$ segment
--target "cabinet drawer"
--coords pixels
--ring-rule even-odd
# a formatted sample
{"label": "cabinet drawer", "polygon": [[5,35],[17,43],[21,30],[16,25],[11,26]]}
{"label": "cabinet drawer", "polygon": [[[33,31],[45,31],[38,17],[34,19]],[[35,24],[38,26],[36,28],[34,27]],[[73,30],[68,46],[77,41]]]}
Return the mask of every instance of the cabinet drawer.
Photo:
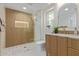
{"label": "cabinet drawer", "polygon": [[71,47],[75,49],[79,50],[79,40],[77,39],[72,39],[71,42]]}
{"label": "cabinet drawer", "polygon": [[72,48],[68,48],[68,56],[79,56],[79,50],[77,50]]}

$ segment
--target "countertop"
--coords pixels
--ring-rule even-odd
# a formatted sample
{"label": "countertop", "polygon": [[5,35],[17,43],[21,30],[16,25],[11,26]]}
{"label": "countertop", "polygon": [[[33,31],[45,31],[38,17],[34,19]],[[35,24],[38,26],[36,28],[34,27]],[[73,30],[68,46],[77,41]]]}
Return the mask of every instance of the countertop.
{"label": "countertop", "polygon": [[46,34],[49,35],[58,36],[70,38],[77,39],[79,39],[79,35],[73,34]]}

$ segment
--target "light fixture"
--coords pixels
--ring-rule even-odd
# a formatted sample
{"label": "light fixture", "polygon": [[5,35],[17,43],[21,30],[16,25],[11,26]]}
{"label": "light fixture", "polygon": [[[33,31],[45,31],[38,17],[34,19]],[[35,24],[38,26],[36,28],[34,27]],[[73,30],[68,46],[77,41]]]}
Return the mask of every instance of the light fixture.
{"label": "light fixture", "polygon": [[36,16],[34,16],[34,19],[36,19]]}
{"label": "light fixture", "polygon": [[26,7],[22,7],[22,9],[26,10],[27,8]]}
{"label": "light fixture", "polygon": [[63,9],[66,11],[67,11],[70,9],[68,8]]}

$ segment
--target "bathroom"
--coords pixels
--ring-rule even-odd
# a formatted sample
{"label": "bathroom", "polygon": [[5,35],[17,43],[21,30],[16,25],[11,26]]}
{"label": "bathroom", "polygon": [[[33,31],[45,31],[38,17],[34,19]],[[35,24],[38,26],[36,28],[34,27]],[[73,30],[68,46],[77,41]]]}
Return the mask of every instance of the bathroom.
{"label": "bathroom", "polygon": [[[47,53],[49,52],[47,46],[49,46],[49,44],[45,44],[49,42],[47,40],[48,36],[56,35],[57,36],[66,36],[68,38],[68,35],[72,35],[70,36],[69,37],[72,37],[73,36],[78,38],[79,40],[78,36],[79,32],[79,22],[78,18],[79,20],[78,14],[79,16],[79,3],[0,3],[0,24],[1,22],[0,27],[0,55],[3,56],[51,56],[49,55],[53,56],[53,53]],[[57,33],[54,33],[55,27],[58,27],[59,29]],[[58,53],[58,49],[56,50],[57,54],[55,54],[57,57]],[[13,23],[15,28],[11,27],[13,26]],[[29,39],[27,40],[23,39],[25,38]],[[28,18],[27,20],[26,22],[26,18]],[[14,19],[15,21],[11,20]],[[76,54],[79,55],[79,53]],[[15,31],[16,29],[16,33]],[[30,31],[31,29],[31,33]],[[28,15],[25,15],[26,14]],[[13,15],[15,16],[12,16]],[[20,15],[22,16],[19,16]],[[28,33],[25,33],[26,32]]]}

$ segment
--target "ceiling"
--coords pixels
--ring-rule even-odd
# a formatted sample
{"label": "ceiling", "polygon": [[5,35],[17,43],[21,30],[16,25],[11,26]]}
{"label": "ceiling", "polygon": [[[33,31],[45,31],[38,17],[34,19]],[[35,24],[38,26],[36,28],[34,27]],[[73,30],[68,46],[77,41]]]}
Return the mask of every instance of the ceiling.
{"label": "ceiling", "polygon": [[[36,12],[50,5],[51,4],[45,3],[6,3],[4,4],[6,8],[10,8],[16,10],[27,12],[31,13]],[[22,7],[26,7],[27,9],[26,10],[22,9]]]}

